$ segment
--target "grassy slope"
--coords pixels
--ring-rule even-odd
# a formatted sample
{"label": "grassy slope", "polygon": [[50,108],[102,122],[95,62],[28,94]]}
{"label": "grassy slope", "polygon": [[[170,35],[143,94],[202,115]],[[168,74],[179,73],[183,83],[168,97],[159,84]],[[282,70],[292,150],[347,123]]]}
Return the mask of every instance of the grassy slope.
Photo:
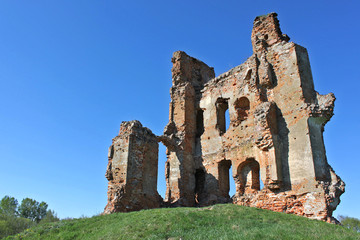
{"label": "grassy slope", "polygon": [[137,212],[127,213],[121,213],[82,219],[68,220],[64,220],[56,223],[41,225],[26,231],[14,237],[10,237],[7,239],[169,239],[257,239],[324,239],[328,240],[333,239],[360,239],[360,234],[354,232],[341,226],[338,226],[315,220],[310,220],[302,217],[253,208],[237,206],[232,204],[216,205],[212,207],[202,208],[176,208],[145,210]]}

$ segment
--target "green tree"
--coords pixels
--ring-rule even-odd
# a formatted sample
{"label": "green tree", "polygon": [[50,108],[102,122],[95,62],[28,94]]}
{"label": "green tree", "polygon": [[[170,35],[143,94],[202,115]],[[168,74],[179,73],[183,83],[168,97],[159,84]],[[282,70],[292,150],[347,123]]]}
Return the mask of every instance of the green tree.
{"label": "green tree", "polygon": [[44,202],[40,203],[32,199],[28,198],[23,199],[20,206],[18,206],[18,202],[15,198],[8,196],[4,196],[0,201],[0,239],[10,235],[13,235],[38,224],[40,221],[45,223],[59,221],[59,219],[54,211],[50,210],[47,210],[48,205]]}
{"label": "green tree", "polygon": [[360,232],[360,221],[359,219],[346,216],[339,216],[340,221],[343,226],[353,230],[357,232]]}
{"label": "green tree", "polygon": [[17,211],[18,206],[18,202],[14,197],[6,196],[2,198],[0,202],[0,213],[9,216],[17,216],[18,212]]}
{"label": "green tree", "polygon": [[42,219],[40,223],[44,223],[55,222],[61,220],[56,216],[58,215],[54,212],[56,211],[48,210],[47,211],[45,217]]}
{"label": "green tree", "polygon": [[42,202],[40,203],[33,199],[29,198],[24,198],[26,199],[23,199],[20,206],[19,207],[19,212],[20,216],[30,219],[38,223],[39,222],[46,216],[48,204],[44,202]]}

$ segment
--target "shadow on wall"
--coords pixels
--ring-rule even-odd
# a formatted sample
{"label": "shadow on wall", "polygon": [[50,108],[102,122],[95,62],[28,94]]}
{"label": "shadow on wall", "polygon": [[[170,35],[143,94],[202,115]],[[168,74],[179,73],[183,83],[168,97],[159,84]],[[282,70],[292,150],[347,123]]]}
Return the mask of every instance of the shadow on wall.
{"label": "shadow on wall", "polygon": [[291,183],[289,167],[289,139],[288,134],[289,136],[289,130],[286,122],[281,111],[278,107],[276,107],[277,117],[277,121],[279,132],[278,132],[280,140],[279,143],[279,147],[275,146],[276,155],[277,154],[279,154],[281,159],[282,173],[283,182],[282,183],[282,187],[283,191],[291,190]]}

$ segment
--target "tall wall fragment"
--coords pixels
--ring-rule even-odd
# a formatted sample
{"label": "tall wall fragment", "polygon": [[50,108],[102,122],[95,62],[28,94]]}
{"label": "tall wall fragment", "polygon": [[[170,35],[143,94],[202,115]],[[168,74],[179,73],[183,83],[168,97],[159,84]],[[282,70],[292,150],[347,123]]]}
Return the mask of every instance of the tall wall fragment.
{"label": "tall wall fragment", "polygon": [[160,207],[162,200],[157,191],[158,148],[157,137],[148,129],[143,127],[139,121],[131,121],[129,122],[122,122],[120,129],[119,135],[113,139],[112,144],[109,149],[108,159],[109,158],[106,176],[109,182],[108,187],[108,203],[103,213],[124,212],[143,209]]}
{"label": "tall wall fragment", "polygon": [[164,135],[160,138],[167,148],[166,176],[167,186],[165,201],[173,205],[186,206],[194,206],[195,202],[195,169],[200,163],[201,153],[199,149],[199,131],[197,123],[201,110],[199,107],[199,102],[201,95],[200,91],[209,80],[215,77],[214,70],[202,62],[189,56],[183,52],[179,51],[174,53],[172,60],[173,65],[172,72],[172,81],[173,85],[170,90],[171,98],[170,107],[169,122],[164,131]]}
{"label": "tall wall fragment", "polygon": [[[108,204],[104,212],[127,211],[161,206],[161,200],[156,191],[156,172],[146,170],[151,165],[153,169],[157,169],[157,153],[149,151],[150,146],[157,149],[157,141],[162,141],[167,148],[167,158],[165,175],[167,183],[166,195],[164,201],[164,206],[203,206],[218,203],[232,202],[236,204],[301,215],[311,218],[333,222],[332,213],[340,201],[340,196],[344,191],[345,184],[327,162],[323,137],[324,125],[332,118],[335,98],[333,94],[321,95],[315,91],[307,50],[293,42],[289,42],[290,38],[281,32],[276,12],[255,18],[251,37],[253,53],[244,63],[216,77],[213,68],[181,51],[175,52],[173,56],[171,99],[169,110],[169,121],[162,136],[157,137],[148,130],[144,130],[139,122],[123,123],[118,137],[114,138],[109,157],[107,176],[109,183]],[[230,181],[235,181],[236,191],[235,196],[229,196]],[[142,141],[134,141],[134,135]]]}

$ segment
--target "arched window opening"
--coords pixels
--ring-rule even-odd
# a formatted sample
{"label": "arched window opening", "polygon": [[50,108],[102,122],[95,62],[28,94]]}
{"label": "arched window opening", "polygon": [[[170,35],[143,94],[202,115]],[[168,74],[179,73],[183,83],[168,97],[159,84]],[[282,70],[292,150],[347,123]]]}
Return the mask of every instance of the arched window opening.
{"label": "arched window opening", "polygon": [[248,117],[249,112],[250,108],[250,103],[248,99],[249,98],[244,97],[240,97],[242,98],[237,99],[234,104],[235,109],[237,114],[237,118],[240,122],[246,120]]}
{"label": "arched window opening", "polygon": [[205,171],[202,169],[197,169],[195,173],[195,199],[196,203],[199,203],[201,201],[202,195],[204,191],[205,181]]}
{"label": "arched window opening", "polygon": [[[227,111],[229,107],[228,104],[228,99],[220,98],[216,101],[217,119],[217,127],[220,133],[220,135],[223,135],[227,130],[226,117]],[[230,123],[230,120],[229,121]]]}
{"label": "arched window opening", "polygon": [[260,167],[258,162],[253,158],[249,158],[244,162],[240,164],[238,168],[238,172],[240,183],[240,195],[244,194],[253,193],[260,190]]}
{"label": "arched window opening", "polygon": [[221,160],[223,161],[219,162],[218,169],[219,178],[218,176],[219,188],[220,192],[223,197],[229,198],[230,183],[229,179],[230,179],[231,174],[229,174],[229,171],[231,167],[231,161],[227,160]]}

